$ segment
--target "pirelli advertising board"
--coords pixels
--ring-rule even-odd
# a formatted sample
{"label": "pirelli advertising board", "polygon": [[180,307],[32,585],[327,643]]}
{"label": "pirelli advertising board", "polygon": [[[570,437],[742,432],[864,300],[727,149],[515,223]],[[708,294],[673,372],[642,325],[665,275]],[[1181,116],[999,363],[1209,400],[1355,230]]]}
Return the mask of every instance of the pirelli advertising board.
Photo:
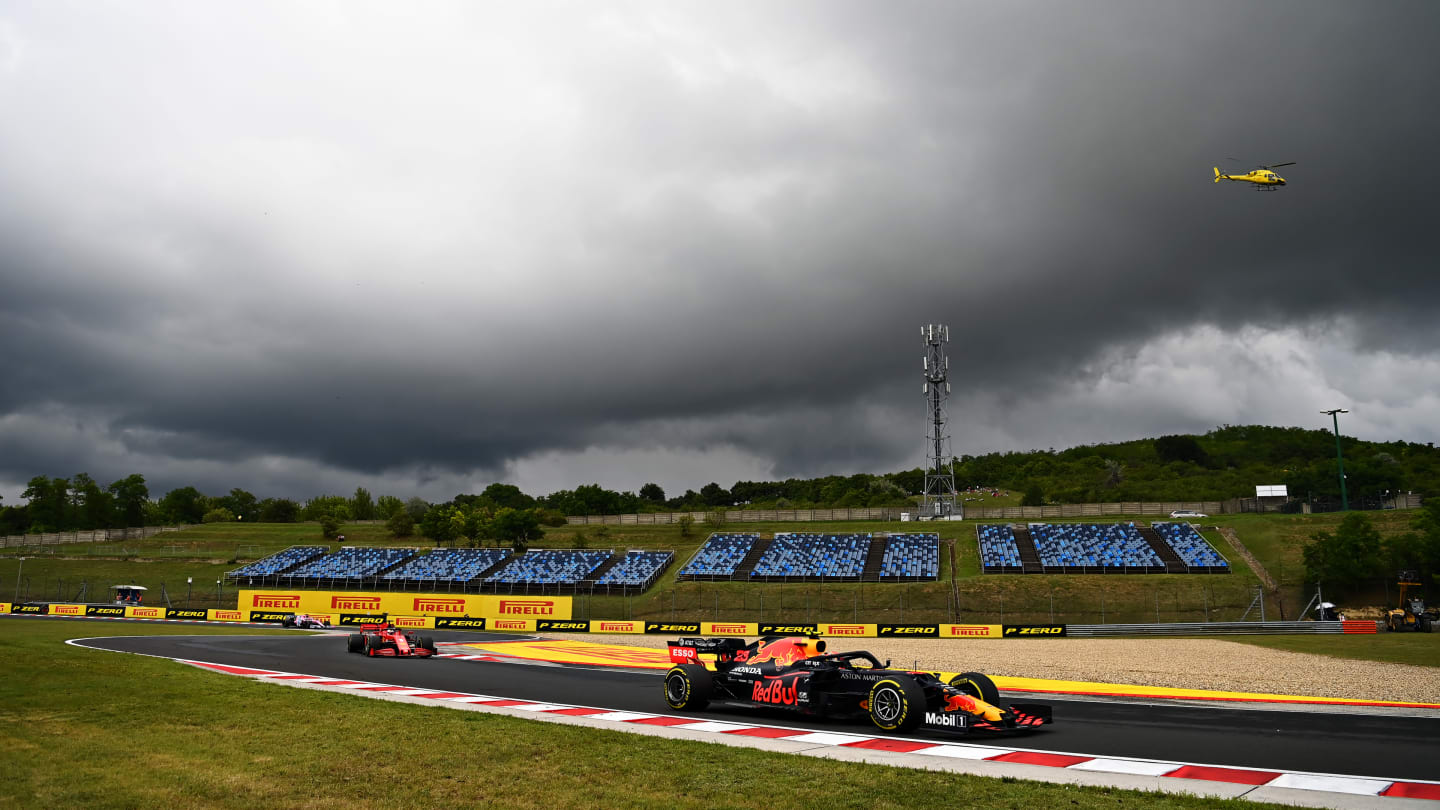
{"label": "pirelli advertising board", "polygon": [[244,622],[248,618],[245,612],[240,610],[231,610],[211,609],[207,611],[209,621]]}
{"label": "pirelli advertising board", "polygon": [[954,639],[963,638],[983,638],[994,639],[1003,637],[1001,625],[969,624],[939,624],[937,637]]}
{"label": "pirelli advertising board", "polygon": [[163,607],[140,607],[132,606],[125,609],[125,614],[127,618],[145,619],[163,619],[167,618],[167,609]]}
{"label": "pirelli advertising board", "polygon": [[51,604],[49,607],[49,615],[74,616],[86,616],[86,605],[80,604]]}
{"label": "pirelli advertising board", "polygon": [[617,634],[644,634],[646,622],[618,620],[613,621],[601,620],[596,620],[591,622],[590,632],[594,633]]}
{"label": "pirelli advertising board", "polygon": [[589,633],[591,622],[586,620],[536,620],[536,632],[554,632]]}
{"label": "pirelli advertising board", "polygon": [[695,636],[701,632],[701,623],[671,622],[644,622],[644,632],[648,634],[681,635]]}
{"label": "pirelli advertising board", "polygon": [[572,596],[484,595],[429,595],[410,593],[339,592],[298,590],[240,590],[238,606],[240,611],[295,612],[347,615],[423,616],[453,618],[477,617],[494,619],[567,620],[571,618]]}
{"label": "pirelli advertising board", "polygon": [[6,602],[0,602],[0,614],[6,613],[10,613],[10,603]]}
{"label": "pirelli advertising board", "polygon": [[435,629],[470,630],[485,630],[487,622],[485,618],[452,618],[440,617],[433,620]]}
{"label": "pirelli advertising board", "polygon": [[49,605],[45,603],[13,603],[10,607],[10,612],[14,614],[47,615],[48,611]]}
{"label": "pirelli advertising board", "polygon": [[182,609],[170,608],[165,610],[165,618],[172,620],[181,620],[204,621],[209,619],[209,611],[205,609]]}
{"label": "pirelli advertising board", "polygon": [[701,636],[754,636],[758,634],[758,627],[756,623],[736,622],[702,622]]}

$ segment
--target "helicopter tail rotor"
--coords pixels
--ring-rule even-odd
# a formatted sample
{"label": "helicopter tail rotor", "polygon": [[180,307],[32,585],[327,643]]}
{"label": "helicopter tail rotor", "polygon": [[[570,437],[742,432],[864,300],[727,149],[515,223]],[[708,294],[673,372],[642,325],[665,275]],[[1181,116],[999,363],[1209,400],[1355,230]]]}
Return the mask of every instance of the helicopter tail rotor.
{"label": "helicopter tail rotor", "polygon": [[1214,167],[1214,173],[1215,175],[1214,182],[1218,183],[1222,177],[1218,167]]}

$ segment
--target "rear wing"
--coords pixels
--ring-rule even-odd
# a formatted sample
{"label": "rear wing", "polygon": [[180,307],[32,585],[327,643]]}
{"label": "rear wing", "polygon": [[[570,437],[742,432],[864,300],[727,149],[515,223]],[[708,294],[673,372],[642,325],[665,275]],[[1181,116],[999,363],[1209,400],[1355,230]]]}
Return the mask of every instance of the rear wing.
{"label": "rear wing", "polygon": [[375,632],[390,629],[391,625],[387,622],[377,623],[362,623],[360,627],[361,631],[370,631]]}
{"label": "rear wing", "polygon": [[689,663],[700,663],[698,656],[701,653],[716,655],[716,662],[726,662],[735,660],[737,654],[746,651],[749,647],[743,639],[733,638],[683,638],[667,643],[671,662],[680,664]]}

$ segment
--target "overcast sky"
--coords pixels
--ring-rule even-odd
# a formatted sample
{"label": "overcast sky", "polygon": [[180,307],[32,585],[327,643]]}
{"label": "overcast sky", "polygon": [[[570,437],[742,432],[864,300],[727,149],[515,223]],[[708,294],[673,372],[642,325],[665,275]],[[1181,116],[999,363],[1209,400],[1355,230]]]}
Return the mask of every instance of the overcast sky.
{"label": "overcast sky", "polygon": [[[1370,440],[1440,441],[1439,154],[1440,6],[1433,2],[658,3],[11,2],[0,5],[0,496],[14,505],[30,476],[88,473],[103,483],[140,471],[156,496],[178,486],[299,498],[354,489],[441,500],[503,480],[536,494],[593,482],[628,491],[654,480],[673,495],[706,483],[909,469],[925,461],[921,325],[951,326],[953,449],[958,453],[1061,447],[1252,423],[1328,427],[1320,408],[1350,407],[1341,431]],[[1213,170],[1282,162],[1289,186],[1271,193],[1213,180]]]}

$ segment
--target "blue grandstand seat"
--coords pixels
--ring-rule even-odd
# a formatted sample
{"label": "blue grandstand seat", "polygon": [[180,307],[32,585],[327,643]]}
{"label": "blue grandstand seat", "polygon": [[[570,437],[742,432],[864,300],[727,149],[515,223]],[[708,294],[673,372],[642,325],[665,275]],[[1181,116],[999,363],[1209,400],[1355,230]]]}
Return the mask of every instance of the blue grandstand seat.
{"label": "blue grandstand seat", "polygon": [[684,567],[679,571],[678,576],[732,576],[740,564],[753,548],[760,538],[757,534],[712,534]]}
{"label": "blue grandstand seat", "polygon": [[1015,541],[1012,528],[1009,524],[979,524],[977,528],[977,537],[983,570],[1006,569],[1022,569],[1022,564],[1018,546]]}
{"label": "blue grandstand seat", "polygon": [[674,551],[629,550],[623,558],[601,576],[597,581],[599,585],[648,586],[674,559]]}
{"label": "blue grandstand seat", "polygon": [[256,577],[276,574],[286,569],[312,559],[328,552],[328,546],[295,546],[261,559],[228,573],[226,577]]}
{"label": "blue grandstand seat", "polygon": [[285,575],[292,578],[311,579],[348,579],[370,577],[415,555],[417,550],[409,548],[379,548],[345,547],[339,551],[311,561]]}
{"label": "blue grandstand seat", "polygon": [[881,580],[890,579],[939,579],[939,539],[937,534],[893,534],[888,537],[882,560],[880,575]]}
{"label": "blue grandstand seat", "polygon": [[1188,567],[1229,569],[1228,561],[1222,556],[1188,523],[1155,522],[1152,527],[1168,545],[1172,548]]}
{"label": "blue grandstand seat", "polygon": [[777,533],[770,546],[750,574],[751,577],[811,577],[858,578],[862,572],[872,539],[870,534],[843,534]]}
{"label": "blue grandstand seat", "polygon": [[518,556],[500,571],[485,578],[485,583],[500,584],[555,585],[577,583],[587,578],[590,573],[610,559],[613,553],[609,551],[562,550],[537,550]]}
{"label": "blue grandstand seat", "polygon": [[1048,568],[1092,568],[1126,570],[1164,568],[1164,563],[1141,535],[1133,523],[1109,524],[1058,524],[1032,523],[1027,526],[1043,565]]}
{"label": "blue grandstand seat", "polygon": [[496,548],[458,548],[454,549],[439,549],[418,557],[395,569],[384,574],[380,579],[393,580],[451,582],[466,582],[475,578],[482,573],[512,556],[512,550]]}

